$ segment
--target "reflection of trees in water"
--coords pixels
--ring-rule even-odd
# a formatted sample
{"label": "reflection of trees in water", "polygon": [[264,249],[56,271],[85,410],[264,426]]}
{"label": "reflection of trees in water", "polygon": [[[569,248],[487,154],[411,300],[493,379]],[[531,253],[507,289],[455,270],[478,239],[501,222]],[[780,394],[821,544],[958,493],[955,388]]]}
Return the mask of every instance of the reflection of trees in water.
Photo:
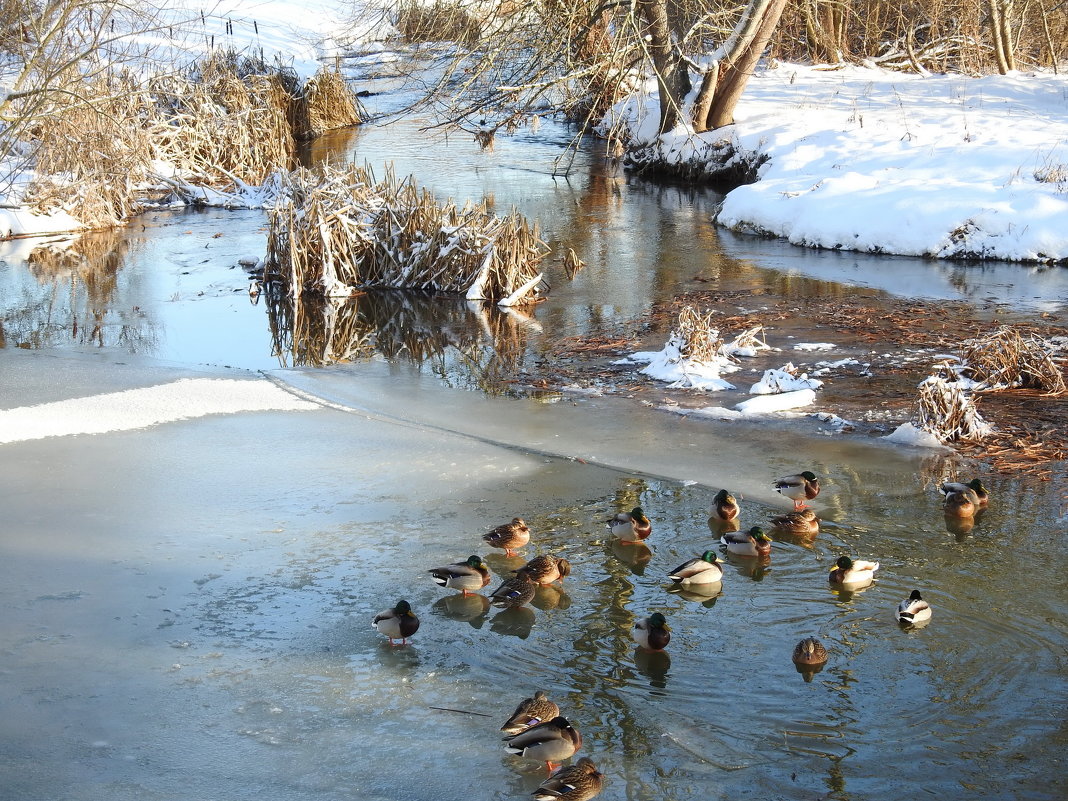
{"label": "reflection of trees in water", "polygon": [[0,332],[0,347],[12,346],[33,349],[66,344],[95,345],[99,347],[124,347],[135,353],[148,350],[156,343],[156,333],[140,309],[118,310],[115,305],[120,270],[126,255],[126,241],[119,229],[84,234],[67,248],[40,247],[32,251],[26,261],[26,269],[36,280],[36,286],[26,281],[18,298],[7,303]]}
{"label": "reflection of trees in water", "polygon": [[526,328],[532,323],[523,313],[433,293],[393,290],[375,290],[347,298],[290,298],[271,286],[265,294],[274,352],[283,366],[320,366],[366,359],[378,354],[392,361],[406,361],[417,365],[428,364],[444,381],[457,386],[476,386],[488,392],[500,392],[522,364],[526,343]]}

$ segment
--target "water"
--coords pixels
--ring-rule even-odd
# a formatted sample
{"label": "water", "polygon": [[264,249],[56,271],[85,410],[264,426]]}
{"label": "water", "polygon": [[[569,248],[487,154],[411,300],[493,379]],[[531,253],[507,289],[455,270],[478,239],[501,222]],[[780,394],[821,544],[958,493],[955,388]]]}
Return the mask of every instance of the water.
{"label": "water", "polygon": [[[456,141],[447,147],[409,127],[357,132],[352,147],[373,164],[389,157],[443,195],[489,194],[540,219],[549,242],[580,247],[588,266],[571,283],[553,266],[551,299],[527,318],[480,312],[459,303],[417,296],[377,297],[330,318],[361,336],[294,340],[285,311],[251,298],[239,259],[263,253],[262,214],[212,211],[150,214],[98,250],[116,255],[79,266],[26,268],[13,255],[0,269],[4,346],[0,351],[0,408],[164,383],[187,376],[266,378],[321,402],[319,411],[208,416],[138,431],[18,442],[0,446],[5,515],[0,564],[4,688],[0,693],[0,796],[21,799],[409,799],[526,797],[545,768],[504,753],[497,730],[520,698],[544,688],[584,734],[584,749],[609,779],[602,799],[828,797],[852,801],[919,796],[1046,799],[1064,796],[1066,607],[1063,499],[1050,486],[1024,476],[991,476],[992,506],[969,531],[945,523],[934,487],[960,466],[952,458],[815,433],[811,428],[685,420],[618,398],[573,396],[550,404],[500,382],[542,356],[547,334],[578,334],[637,317],[700,278],[724,288],[809,296],[869,297],[883,290],[1005,303],[1019,316],[1064,309],[1064,273],[1003,266],[977,269],[839,254],[819,254],[718,233],[707,220],[715,195],[630,182],[581,156],[567,182],[550,173],[567,131],[503,142],[490,154]],[[719,596],[671,593],[666,571],[716,542],[706,517],[713,492],[724,485],[743,497],[742,525],[761,525],[789,505],[771,491],[770,479],[804,466],[821,475],[825,488],[814,503],[823,525],[815,539],[779,537],[768,562],[729,557]],[[500,611],[437,589],[425,569],[486,551],[478,535],[519,514],[535,532],[522,557],[550,551],[569,558],[574,573],[521,610]],[[369,625],[374,613],[407,597],[423,623],[412,645],[392,649]],[[842,552],[882,563],[875,585],[850,595],[833,591],[825,575]],[[648,547],[613,544],[603,521],[639,503],[654,520]],[[665,655],[638,652],[627,634],[634,620],[656,610],[666,614],[674,637]],[[831,651],[826,668],[804,677],[789,660],[795,642],[813,634]],[[935,608],[928,627],[903,631],[892,611],[916,587]],[[496,583],[524,560],[488,554]]]}

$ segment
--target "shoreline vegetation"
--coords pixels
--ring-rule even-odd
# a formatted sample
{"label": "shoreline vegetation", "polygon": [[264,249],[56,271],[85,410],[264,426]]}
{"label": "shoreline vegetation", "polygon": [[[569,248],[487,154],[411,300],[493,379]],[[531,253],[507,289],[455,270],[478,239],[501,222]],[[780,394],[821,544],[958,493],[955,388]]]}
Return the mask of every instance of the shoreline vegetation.
{"label": "shoreline vegetation", "polygon": [[[304,170],[296,165],[296,143],[369,118],[338,58],[306,78],[261,50],[215,48],[191,67],[146,75],[143,64],[106,60],[119,36],[108,38],[108,18],[92,18],[93,10],[117,13],[117,6],[92,2],[68,7],[68,39],[46,60],[47,39],[26,25],[0,43],[8,59],[29,53],[43,61],[23,63],[4,95],[0,149],[9,172],[5,199],[7,238],[35,233],[15,230],[28,211],[56,221],[46,228],[78,232],[121,225],[146,209],[175,203],[268,209],[271,228],[260,280],[279,283],[290,297],[344,298],[374,287],[436,290],[508,307],[533,303],[544,283],[540,265],[548,253],[537,226],[514,211],[502,218],[490,214],[486,203],[440,201],[415,185],[415,178],[376,180],[369,168]],[[972,319],[937,333],[923,323],[938,304],[912,303],[919,316],[892,302],[880,345],[937,347],[961,353],[919,384],[917,418],[926,432],[1001,469],[1033,469],[1068,458],[1068,441],[1056,421],[1065,391],[1064,327],[1034,324],[1007,327]],[[486,119],[472,132],[481,147],[542,113],[562,113],[616,143],[611,152],[638,174],[702,181],[726,179],[732,187],[768,185],[777,202],[818,191],[824,179],[804,191],[777,190],[766,141],[748,143],[739,125],[726,126],[723,136],[684,125],[665,132],[664,115],[641,68],[620,68],[605,18],[592,27],[577,61],[586,65],[570,102],[533,113],[512,93],[517,109],[501,117],[499,104],[485,100]],[[790,10],[767,47],[766,62],[806,58],[828,74],[860,64],[930,78],[933,70],[957,69],[963,82],[995,66],[1003,76],[1018,68],[995,26],[995,47],[988,51],[984,26],[954,13],[925,23],[875,12],[878,3],[857,3],[874,11],[860,30],[857,18]],[[397,55],[428,42],[440,48],[438,92],[450,86],[450,70],[515,23],[512,10],[490,21],[440,1],[430,11],[414,2],[398,5],[392,20],[378,20]],[[1056,33],[1068,31],[1068,16],[1059,5],[1052,15],[1031,10],[1015,21],[1015,52],[1020,64],[1056,70],[1066,54]],[[986,244],[990,220],[967,219],[938,255],[952,260],[1006,259]],[[1020,180],[1056,199],[1068,191],[1068,156],[1053,143],[1042,164]],[[786,234],[723,205],[717,219],[723,226],[769,236]],[[835,323],[855,339],[871,328],[857,307],[838,307]],[[1045,251],[1024,245],[1015,261],[1068,265],[1056,241]],[[571,340],[572,354],[610,354],[611,342]],[[993,353],[1003,362],[997,380],[978,377],[977,366]],[[854,109],[849,125],[879,125],[877,108]],[[145,17],[131,24],[131,34],[160,30],[162,18]],[[978,400],[996,412],[992,429],[975,408]],[[687,83],[701,74],[693,60],[682,69]],[[887,251],[860,241],[830,246]],[[1007,392],[1028,400],[1016,404],[993,401]],[[14,0],[5,11],[16,16],[30,7]],[[798,243],[826,247],[819,237],[800,235]],[[705,311],[706,328],[726,322]],[[869,41],[888,42],[879,53],[868,52]],[[474,99],[481,72],[466,85]],[[768,320],[753,319],[745,329],[767,326]],[[694,21],[692,30],[707,38],[710,32]],[[1011,224],[993,237],[1014,235]],[[87,12],[88,29],[76,27]]]}

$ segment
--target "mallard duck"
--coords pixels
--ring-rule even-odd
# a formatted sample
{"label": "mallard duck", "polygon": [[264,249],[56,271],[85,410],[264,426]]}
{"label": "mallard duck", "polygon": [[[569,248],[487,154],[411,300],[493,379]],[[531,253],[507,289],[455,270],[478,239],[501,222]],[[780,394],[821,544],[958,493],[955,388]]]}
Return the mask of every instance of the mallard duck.
{"label": "mallard duck", "polygon": [[946,494],[943,505],[944,511],[947,517],[962,518],[969,518],[973,517],[978,507],[974,500],[975,492],[967,491],[951,491]]}
{"label": "mallard duck", "polygon": [[685,586],[703,584],[714,584],[722,581],[723,573],[718,556],[714,551],[708,550],[699,557],[693,558],[683,563],[669,573],[668,578],[677,584]]}
{"label": "mallard duck", "polygon": [[460,590],[464,596],[488,585],[491,579],[490,571],[482,558],[476,555],[472,555],[464,562],[433,568],[428,571],[435,582],[440,586]]}
{"label": "mallard duck", "polygon": [[740,508],[735,498],[725,489],[721,489],[714,498],[710,513],[710,517],[719,521],[728,522],[737,518],[740,512]]}
{"label": "mallard duck", "polygon": [[902,601],[898,606],[896,612],[896,619],[903,624],[914,624],[928,620],[931,616],[931,607],[922,597],[918,590],[913,590],[908,599]]}
{"label": "mallard duck", "polygon": [[491,604],[498,607],[515,606],[521,606],[527,604],[535,595],[537,585],[524,574],[517,574],[511,578],[507,579],[489,595]]}
{"label": "mallard duck", "polygon": [[780,531],[801,534],[813,534],[819,532],[819,522],[813,510],[809,509],[798,510],[773,517],[771,521],[772,527]]}
{"label": "mallard duck", "polygon": [[555,764],[571,757],[582,745],[581,733],[563,716],[557,716],[550,720],[530,727],[516,734],[505,737],[505,750],[510,753],[545,762],[550,771]]}
{"label": "mallard duck", "polygon": [[401,639],[401,645],[405,645],[408,637],[412,636],[419,629],[420,621],[412,611],[409,602],[405,600],[400,600],[395,607],[379,612],[372,621],[372,626],[381,633],[389,637],[390,645],[394,645],[394,639]]}
{"label": "mallard duck", "polygon": [[827,661],[828,657],[826,649],[820,641],[814,637],[809,637],[802,640],[795,646],[792,657],[793,663],[801,665],[821,665]]}
{"label": "mallard duck", "polygon": [[765,556],[771,552],[772,539],[758,526],[754,526],[747,532],[729,532],[721,536],[720,541],[726,548],[728,552],[743,556]]}
{"label": "mallard duck", "polygon": [[509,523],[498,526],[481,536],[483,540],[492,547],[505,550],[505,556],[517,556],[515,549],[522,547],[528,543],[530,538],[530,530],[521,518],[516,517]]}
{"label": "mallard duck", "polygon": [[976,508],[985,508],[989,502],[989,493],[979,478],[976,478],[967,483],[953,482],[947,482],[941,485],[940,489],[947,497],[952,493],[963,493],[973,503]]}
{"label": "mallard duck", "polygon": [[820,493],[819,479],[810,471],[805,470],[801,473],[777,478],[773,484],[774,489],[786,497],[790,498],[794,501],[795,511],[806,507],[805,500],[812,500]]}
{"label": "mallard duck", "polygon": [[532,581],[540,585],[548,585],[562,579],[570,574],[571,570],[570,562],[564,558],[551,555],[539,555],[528,561],[527,564],[512,572],[525,575]]}
{"label": "mallard duck", "polygon": [[847,556],[841,556],[836,562],[836,567],[831,570],[829,576],[830,583],[855,587],[865,586],[873,581],[875,571],[879,570],[879,563],[870,561],[854,560]]}
{"label": "mallard duck", "polygon": [[634,625],[631,631],[632,638],[644,649],[655,651],[661,651],[667,646],[670,640],[670,629],[663,614],[656,612],[646,618],[638,620]]}
{"label": "mallard duck", "polygon": [[588,801],[600,793],[603,785],[603,774],[598,771],[594,763],[588,757],[583,757],[573,765],[560,768],[542,782],[532,794],[536,801]]}
{"label": "mallard duck", "polygon": [[512,714],[501,728],[501,731],[511,734],[515,734],[525,730],[530,727],[559,716],[560,712],[558,705],[549,699],[544,691],[538,690],[533,697],[523,699],[517,706]]}
{"label": "mallard duck", "polygon": [[640,542],[648,538],[651,532],[651,524],[640,507],[636,507],[629,513],[620,513],[609,519],[608,524],[613,535],[625,543],[633,543]]}

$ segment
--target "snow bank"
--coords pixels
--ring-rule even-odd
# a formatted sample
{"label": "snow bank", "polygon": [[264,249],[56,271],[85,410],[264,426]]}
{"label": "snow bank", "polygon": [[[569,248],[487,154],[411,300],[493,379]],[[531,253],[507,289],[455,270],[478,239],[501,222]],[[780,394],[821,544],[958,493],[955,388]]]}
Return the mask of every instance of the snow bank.
{"label": "snow bank", "polygon": [[319,409],[317,405],[300,399],[266,380],[206,379],[183,379],[172,383],[0,411],[0,443],[5,443],[76,434],[93,434],[136,429],[215,414],[230,414],[253,411],[290,411]]}

